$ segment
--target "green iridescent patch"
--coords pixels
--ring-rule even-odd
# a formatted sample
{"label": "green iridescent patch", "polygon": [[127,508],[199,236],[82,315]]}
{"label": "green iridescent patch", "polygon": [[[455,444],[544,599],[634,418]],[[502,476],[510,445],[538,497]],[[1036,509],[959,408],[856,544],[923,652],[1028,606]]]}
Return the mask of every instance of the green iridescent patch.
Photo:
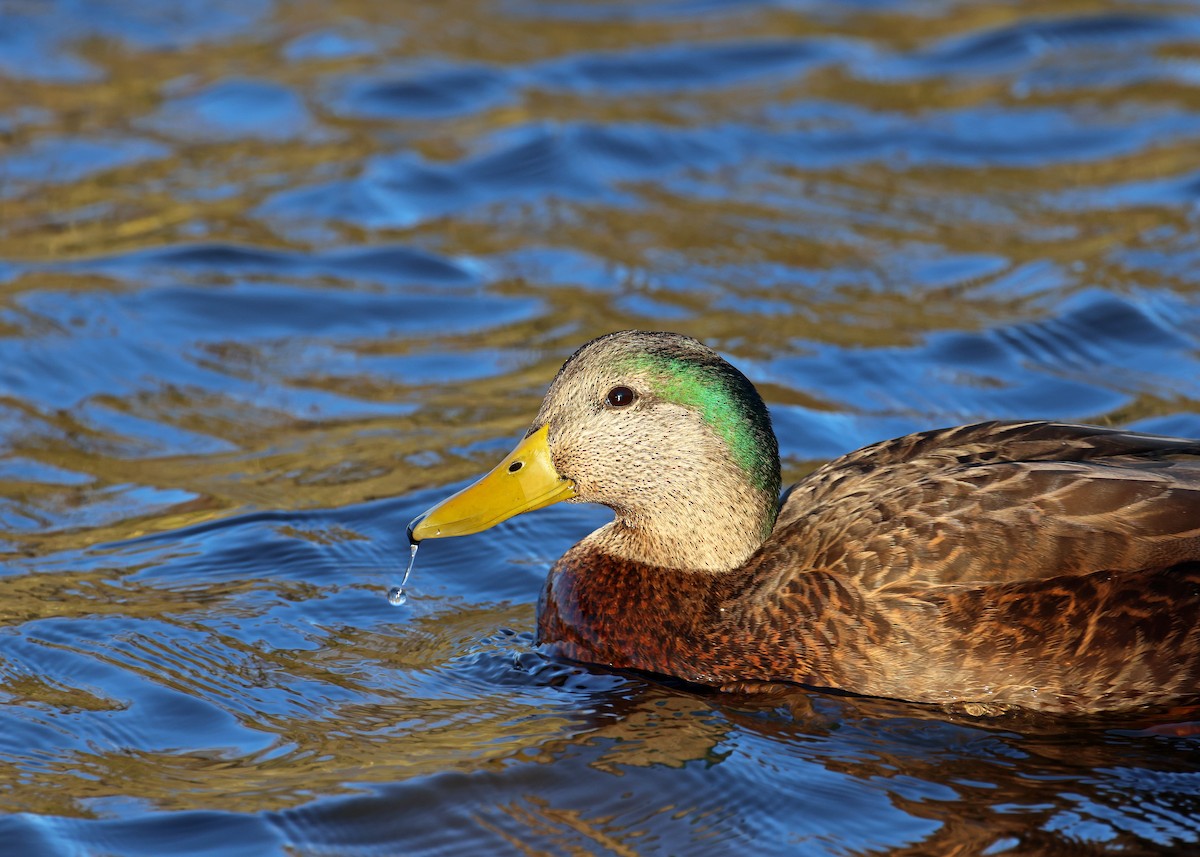
{"label": "green iridescent patch", "polygon": [[777,490],[778,486],[770,451],[765,449],[763,434],[750,405],[718,367],[692,360],[644,353],[631,361],[632,370],[652,376],[655,393],[661,398],[697,411],[705,422],[727,445],[735,462],[742,468],[756,488],[770,491]]}

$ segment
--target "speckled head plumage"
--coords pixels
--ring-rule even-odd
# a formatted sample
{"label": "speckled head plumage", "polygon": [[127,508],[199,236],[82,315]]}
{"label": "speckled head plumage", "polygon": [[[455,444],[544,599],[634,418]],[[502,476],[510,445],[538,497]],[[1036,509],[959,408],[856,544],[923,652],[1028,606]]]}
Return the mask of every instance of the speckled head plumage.
{"label": "speckled head plumage", "polygon": [[697,340],[675,333],[628,330],[608,334],[591,341],[576,351],[560,370],[549,390],[554,391],[564,376],[574,378],[584,374],[589,363],[606,363],[618,373],[645,380],[647,390],[655,397],[693,410],[726,445],[732,458],[742,469],[750,482],[773,497],[779,493],[780,477],[777,442],[766,406],[754,386],[741,372]]}
{"label": "speckled head plumage", "polygon": [[[597,547],[629,559],[671,567],[687,567],[714,571],[734,567],[744,561],[772,530],[780,483],[778,447],[766,407],[749,379],[714,352],[694,339],[674,333],[622,331],[591,340],[568,359],[551,384],[530,432],[548,424],[550,447],[556,469],[576,484],[576,501],[604,503],[618,512],[615,523],[593,535]],[[619,387],[633,392],[632,402],[614,407],[608,395]]]}

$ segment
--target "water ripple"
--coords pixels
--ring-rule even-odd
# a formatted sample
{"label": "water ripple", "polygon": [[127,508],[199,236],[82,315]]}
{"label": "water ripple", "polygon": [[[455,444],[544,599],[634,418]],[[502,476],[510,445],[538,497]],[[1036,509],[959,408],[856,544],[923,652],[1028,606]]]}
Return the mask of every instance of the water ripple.
{"label": "water ripple", "polygon": [[771,75],[772,85],[780,85],[789,75],[839,56],[839,46],[836,42],[764,41],[742,43],[687,44],[667,47],[657,46],[651,51],[636,53],[581,55],[543,67],[537,74],[537,85],[618,96],[633,93],[667,92],[727,85]]}
{"label": "water ripple", "polygon": [[482,67],[476,68],[450,67],[442,69],[424,69],[393,75],[378,73],[351,86],[349,95],[336,100],[336,105],[348,105],[353,114],[376,118],[438,118],[459,116],[465,113],[497,107],[512,99],[509,82],[503,74],[495,70]]}
{"label": "water ripple", "polygon": [[747,372],[768,401],[790,478],[854,447],[905,432],[976,419],[1047,416],[1200,436],[1198,22],[1188,4],[998,4],[719,0],[405,4],[54,0],[15,5],[0,33],[0,334],[0,850],[6,853],[237,854],[947,854],[1187,851],[1200,841],[1194,710],[1080,722],[1030,717],[995,723],[902,704],[796,690],[783,704],[552,659],[534,645],[536,602],[551,563],[611,513],[568,503],[421,550],[405,606],[392,608],[384,594],[403,574],[408,520],[494,464],[526,429],[549,379],[581,341],[616,328],[673,327],[706,340]]}
{"label": "water ripple", "polygon": [[1127,50],[1135,45],[1157,45],[1165,42],[1190,40],[1200,33],[1200,20],[1194,17],[1123,14],[1118,13],[1024,21],[1012,25],[956,37],[935,46],[918,59],[915,67],[928,74],[939,74],[951,69],[955,72],[994,73],[1012,69],[1029,59],[1076,47],[1105,47]]}

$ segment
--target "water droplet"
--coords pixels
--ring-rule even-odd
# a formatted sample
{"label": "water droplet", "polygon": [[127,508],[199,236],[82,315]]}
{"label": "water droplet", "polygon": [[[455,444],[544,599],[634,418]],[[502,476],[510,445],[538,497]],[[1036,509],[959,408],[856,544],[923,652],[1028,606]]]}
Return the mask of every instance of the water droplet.
{"label": "water droplet", "polygon": [[399,606],[405,604],[408,598],[405,587],[415,563],[415,559],[419,545],[415,542],[410,542],[410,559],[403,576],[400,585],[393,587],[388,590],[387,597],[390,604],[394,606]]}

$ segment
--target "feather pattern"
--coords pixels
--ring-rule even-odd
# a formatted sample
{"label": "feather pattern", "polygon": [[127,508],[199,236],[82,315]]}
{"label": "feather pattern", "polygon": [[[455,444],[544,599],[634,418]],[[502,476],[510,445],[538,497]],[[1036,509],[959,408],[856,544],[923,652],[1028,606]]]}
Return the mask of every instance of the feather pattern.
{"label": "feather pattern", "polygon": [[981,702],[1059,712],[1084,712],[1163,703],[1197,693],[1200,661],[1200,442],[1050,422],[992,423],[915,434],[865,448],[818,469],[789,493],[773,534],[743,567],[719,576],[653,567],[611,557],[584,545],[567,553],[551,571],[540,603],[539,638],[567,657],[677,676],[717,686],[746,680],[787,681],[930,703]]}
{"label": "feather pattern", "polygon": [[[1200,692],[1200,441],[1047,421],[991,422],[918,433],[864,447],[818,469],[787,492],[770,537],[744,563],[719,575],[636,560],[627,547],[611,555],[604,529],[568,552],[552,569],[539,604],[539,640],[565,657],[721,685],[747,681],[794,682],[922,702],[1015,705],[1051,712],[1087,712],[1165,703]],[[697,497],[719,506],[721,500],[697,491]]]}
{"label": "feather pattern", "polygon": [[[918,433],[864,447],[818,468],[777,502],[779,459],[768,410],[746,377],[698,341],[675,334],[626,331],[594,339],[573,355],[555,377],[526,439],[493,473],[426,513],[410,534],[464,533],[557,499],[607,504],[616,518],[571,548],[551,569],[539,603],[538,640],[550,650],[577,660],[654,672],[718,686],[789,682],[928,703],[1079,713],[1165,704],[1200,694],[1200,441],[1049,421],[991,422]],[[536,453],[544,468],[523,466]]]}

